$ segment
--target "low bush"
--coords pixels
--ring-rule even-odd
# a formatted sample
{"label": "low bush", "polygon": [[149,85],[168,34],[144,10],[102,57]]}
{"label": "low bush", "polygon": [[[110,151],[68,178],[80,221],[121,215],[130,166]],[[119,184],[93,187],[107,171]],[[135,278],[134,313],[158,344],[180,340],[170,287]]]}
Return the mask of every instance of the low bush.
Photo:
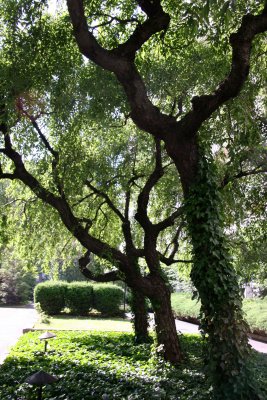
{"label": "low bush", "polygon": [[93,308],[93,286],[88,283],[84,282],[72,282],[67,285],[67,289],[65,293],[65,302],[66,306],[70,309],[70,312],[74,315],[87,315],[90,309]]}
{"label": "low bush", "polygon": [[35,287],[34,294],[34,300],[35,304],[39,303],[42,310],[48,315],[55,315],[60,313],[64,309],[65,305],[65,294],[67,287],[67,283],[61,282],[48,281],[46,282],[40,283]]}
{"label": "low bush", "polygon": [[[203,341],[200,336],[194,335],[181,336],[182,347],[187,356],[186,362],[179,367],[173,367],[154,356],[155,347],[148,344],[136,345],[133,334],[98,332],[80,332],[66,331],[56,333],[57,335],[45,357],[43,353],[43,345],[38,338],[41,332],[33,332],[23,335],[1,367],[0,372],[0,399],[5,400],[23,399],[32,400],[37,398],[36,388],[25,383],[25,378],[38,371],[43,370],[60,378],[57,382],[43,388],[43,397],[47,400],[77,400],[82,399],[93,400],[179,400],[208,400],[213,399],[211,389],[203,371],[204,367],[202,358],[203,352]],[[263,387],[267,388],[267,360],[266,355],[254,353],[252,360],[258,382]]]}
{"label": "low bush", "polygon": [[123,290],[119,287],[114,285],[108,284],[96,284],[93,286],[94,290],[94,308],[103,314],[108,316],[117,315],[121,313],[120,307],[123,301]]}

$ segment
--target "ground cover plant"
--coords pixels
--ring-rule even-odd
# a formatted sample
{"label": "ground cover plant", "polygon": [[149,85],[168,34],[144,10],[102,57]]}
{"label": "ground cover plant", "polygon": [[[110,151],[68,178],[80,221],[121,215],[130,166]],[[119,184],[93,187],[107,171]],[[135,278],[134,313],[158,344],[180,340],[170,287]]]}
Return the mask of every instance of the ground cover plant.
{"label": "ground cover plant", "polygon": [[[259,298],[255,299],[243,299],[243,310],[251,331],[254,332],[265,333],[267,336],[267,299],[262,299]],[[192,300],[192,295],[189,293],[172,293],[172,306],[175,316],[190,321],[196,322],[198,318],[200,310],[200,304],[196,300]]]}
{"label": "ground cover plant", "polygon": [[[54,400],[101,399],[141,400],[150,399],[187,400],[206,400],[211,399],[211,393],[208,382],[204,377],[202,355],[202,339],[196,335],[186,335],[181,338],[183,348],[186,353],[184,363],[177,368],[173,367],[156,357],[156,349],[148,344],[134,345],[134,336],[128,333],[102,332],[67,332],[56,332],[57,338],[50,342],[50,346],[46,355],[42,354],[43,345],[38,338],[41,332],[33,332],[25,334],[19,341],[0,369],[0,399],[5,400],[25,399],[30,400],[36,398],[36,390],[23,382],[26,377],[39,370],[44,370],[60,378],[58,382],[52,386],[46,387],[44,391],[44,399]],[[257,370],[258,381],[267,387],[267,357],[257,354],[253,354],[254,360]]]}

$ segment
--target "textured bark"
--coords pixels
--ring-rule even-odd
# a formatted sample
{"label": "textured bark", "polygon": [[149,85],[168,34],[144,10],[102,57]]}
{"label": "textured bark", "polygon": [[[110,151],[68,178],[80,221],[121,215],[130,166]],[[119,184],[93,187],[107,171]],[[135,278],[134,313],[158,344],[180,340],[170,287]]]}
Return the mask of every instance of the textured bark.
{"label": "textured bark", "polygon": [[[145,296],[139,291],[135,289],[132,289],[132,311],[134,315],[134,331],[137,344],[138,343],[144,343],[149,342],[148,325],[148,317],[146,305]],[[79,259],[79,264],[80,270],[85,277],[91,280],[98,282],[110,282],[122,280],[119,271],[113,271],[97,275],[93,274],[90,270],[90,251],[87,251],[84,256]]]}
{"label": "textured bark", "polygon": [[131,301],[132,311],[134,315],[133,321],[134,325],[135,339],[138,344],[142,343],[146,343],[150,341],[148,330],[148,316],[146,304],[146,300],[145,296],[141,293],[135,290],[132,290],[132,299]]}
{"label": "textured bark", "polygon": [[175,322],[171,306],[171,294],[169,289],[166,285],[162,278],[157,277],[153,278],[153,285],[155,289],[154,295],[150,297],[151,302],[153,307],[155,318],[155,325],[159,350],[164,356],[165,360],[175,364],[182,361],[183,357],[178,338]]}

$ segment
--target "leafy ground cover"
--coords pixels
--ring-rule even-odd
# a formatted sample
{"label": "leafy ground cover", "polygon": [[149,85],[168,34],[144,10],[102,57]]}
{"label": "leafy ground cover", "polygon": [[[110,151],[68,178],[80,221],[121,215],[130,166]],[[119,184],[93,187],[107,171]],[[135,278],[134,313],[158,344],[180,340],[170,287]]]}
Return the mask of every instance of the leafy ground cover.
{"label": "leafy ground cover", "polygon": [[[250,327],[251,331],[267,334],[267,299],[244,299],[243,304],[243,310],[244,310],[246,319]],[[199,314],[200,304],[196,300],[192,300],[191,297],[192,297],[190,293],[172,293],[172,306],[175,316],[179,318],[180,317],[193,321],[197,319]]]}
{"label": "leafy ground cover", "polygon": [[49,317],[48,323],[37,321],[33,327],[37,329],[42,329],[77,330],[90,330],[109,331],[128,332],[132,332],[132,325],[129,320],[125,320],[121,318],[111,318],[83,317],[77,317],[69,315],[59,315],[61,316]]}
{"label": "leafy ground cover", "polygon": [[[33,332],[25,334],[19,341],[3,364],[0,369],[0,400],[29,400],[36,399],[36,389],[23,382],[25,378],[39,370],[43,370],[55,375],[59,378],[58,382],[44,389],[44,399],[55,400],[99,399],[107,400],[111,399],[132,400],[160,399],[177,400],[209,400],[211,396],[209,385],[203,373],[204,368],[202,358],[203,345],[200,337],[196,335],[186,335],[181,338],[183,348],[186,353],[184,363],[179,367],[172,367],[156,357],[156,350],[153,345],[135,345],[133,335],[128,333],[102,332],[56,332],[57,336],[51,343],[47,353],[43,355],[43,345],[38,338],[41,332]],[[267,357],[255,353],[253,356],[254,368],[257,368],[257,379],[267,388]]]}

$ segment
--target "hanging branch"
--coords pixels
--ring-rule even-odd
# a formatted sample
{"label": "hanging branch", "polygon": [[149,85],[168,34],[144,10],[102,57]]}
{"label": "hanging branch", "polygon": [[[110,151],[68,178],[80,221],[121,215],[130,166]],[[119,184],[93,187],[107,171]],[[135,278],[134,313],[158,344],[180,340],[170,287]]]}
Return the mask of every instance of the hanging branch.
{"label": "hanging branch", "polygon": [[242,178],[245,177],[261,174],[263,174],[267,173],[267,170],[266,163],[263,163],[250,170],[242,171],[232,176],[225,175],[225,176],[222,181],[221,186],[221,188],[223,188],[229,184],[229,183]]}
{"label": "hanging branch", "polygon": [[126,256],[118,250],[112,247],[103,241],[97,239],[88,233],[88,232],[81,224],[78,218],[73,213],[66,199],[55,195],[47,189],[26,169],[21,156],[12,146],[10,135],[8,133],[7,124],[3,123],[0,126],[0,131],[2,131],[4,138],[5,148],[0,151],[13,162],[14,167],[14,171],[12,175],[12,179],[18,179],[31,189],[36,196],[47,204],[53,207],[58,213],[64,225],[83,246],[102,258],[111,261],[111,260],[121,266],[122,270],[128,265]]}
{"label": "hanging branch", "polygon": [[115,214],[119,217],[122,222],[124,221],[124,217],[122,213],[120,211],[115,205],[108,195],[95,187],[96,186],[93,186],[91,182],[87,180],[86,182],[86,186],[90,188],[95,194],[101,197],[105,200],[105,202]]}
{"label": "hanging branch", "polygon": [[87,278],[91,280],[93,280],[97,282],[108,282],[121,280],[120,276],[119,271],[111,271],[104,274],[98,274],[96,275],[91,272],[88,267],[90,263],[90,251],[89,250],[78,260],[79,266],[79,268],[82,274]]}

